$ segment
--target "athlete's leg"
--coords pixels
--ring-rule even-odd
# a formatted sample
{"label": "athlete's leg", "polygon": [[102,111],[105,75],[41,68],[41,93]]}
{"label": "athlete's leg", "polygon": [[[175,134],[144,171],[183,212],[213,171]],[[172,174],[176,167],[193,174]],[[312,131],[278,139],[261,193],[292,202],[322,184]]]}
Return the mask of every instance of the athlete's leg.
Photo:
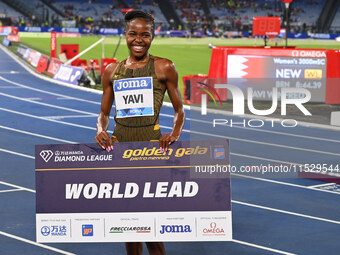
{"label": "athlete's leg", "polygon": [[164,255],[166,254],[165,249],[163,242],[147,242],[146,245],[148,249],[150,255]]}
{"label": "athlete's leg", "polygon": [[125,243],[127,254],[128,255],[142,255],[143,247],[143,243],[141,242],[128,242],[130,243]]}

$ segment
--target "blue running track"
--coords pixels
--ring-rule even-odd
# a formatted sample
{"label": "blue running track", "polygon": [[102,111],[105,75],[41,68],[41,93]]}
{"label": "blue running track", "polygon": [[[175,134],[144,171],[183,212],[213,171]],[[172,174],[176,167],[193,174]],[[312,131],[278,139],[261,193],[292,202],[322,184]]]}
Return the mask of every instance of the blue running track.
{"label": "blue running track", "polygon": [[[35,186],[34,145],[39,144],[64,143],[93,143],[96,132],[96,121],[100,108],[101,95],[55,84],[33,75],[20,65],[0,47],[0,255],[37,254],[125,254],[124,243],[62,244],[36,244],[35,231]],[[339,185],[299,178],[292,167],[288,174],[271,176],[260,174],[255,176],[238,172],[232,173],[232,198],[233,242],[224,242],[166,243],[167,254],[186,255],[245,254],[339,254],[340,246],[338,239],[340,232],[340,190]],[[292,128],[285,128],[280,125],[270,126],[267,122],[263,128],[224,127],[220,126],[214,128],[211,123],[212,119],[226,119],[226,115],[208,114],[204,120],[186,112],[191,118],[186,121],[181,139],[230,139],[231,157],[231,164],[239,169],[243,166],[264,166],[269,164],[273,166],[312,163],[340,164],[340,131],[320,128],[299,126]],[[160,123],[163,132],[171,131],[173,110],[165,105],[161,110]],[[113,119],[110,124],[112,131]]]}

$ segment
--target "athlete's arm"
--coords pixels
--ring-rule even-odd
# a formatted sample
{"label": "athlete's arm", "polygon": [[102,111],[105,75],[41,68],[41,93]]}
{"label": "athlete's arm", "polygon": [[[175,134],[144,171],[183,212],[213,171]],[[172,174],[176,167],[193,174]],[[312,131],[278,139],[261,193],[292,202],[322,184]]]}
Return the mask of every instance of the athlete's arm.
{"label": "athlete's arm", "polygon": [[118,63],[115,63],[108,65],[104,72],[102,83],[103,88],[103,92],[101,104],[101,110],[97,120],[97,134],[95,140],[98,144],[100,146],[108,151],[113,150],[113,143],[107,131],[109,125],[109,121],[110,113],[114,99],[113,90],[112,77],[116,68],[117,64]]}
{"label": "athlete's arm", "polygon": [[178,74],[176,69],[174,65],[170,60],[166,59],[159,60],[159,65],[155,65],[156,67],[156,71],[157,77],[161,79],[165,85],[169,96],[173,106],[175,112],[173,122],[173,128],[171,134],[164,135],[160,140],[160,147],[167,151],[170,144],[178,140],[184,124],[185,116],[180,92],[178,86]]}

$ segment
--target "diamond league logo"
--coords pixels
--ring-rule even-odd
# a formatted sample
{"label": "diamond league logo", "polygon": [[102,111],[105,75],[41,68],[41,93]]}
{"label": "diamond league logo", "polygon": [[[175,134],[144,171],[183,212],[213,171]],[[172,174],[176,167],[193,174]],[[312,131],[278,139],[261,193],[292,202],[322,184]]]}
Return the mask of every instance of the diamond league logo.
{"label": "diamond league logo", "polygon": [[53,152],[50,150],[43,150],[40,152],[40,156],[44,159],[44,161],[47,163],[53,155]]}

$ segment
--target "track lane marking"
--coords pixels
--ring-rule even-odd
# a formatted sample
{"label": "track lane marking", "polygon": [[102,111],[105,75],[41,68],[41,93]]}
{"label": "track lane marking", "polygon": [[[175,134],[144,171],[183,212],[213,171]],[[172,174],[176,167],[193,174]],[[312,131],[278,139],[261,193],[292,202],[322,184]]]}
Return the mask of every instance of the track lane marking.
{"label": "track lane marking", "polygon": [[261,249],[273,252],[280,254],[289,255],[295,255],[295,253],[292,253],[280,250],[267,247],[251,243],[235,239],[232,239],[232,243],[233,242],[240,244],[249,246]]}
{"label": "track lane marking", "polygon": [[[1,110],[12,113],[24,116],[33,118],[47,121],[57,123],[66,125],[75,127],[87,129],[91,130],[95,130],[96,132],[96,128],[71,123],[57,120],[51,119],[47,119],[44,117],[34,115],[21,112],[15,111],[8,109],[0,107],[0,111]],[[112,133],[112,131],[108,131],[108,133]]]}
{"label": "track lane marking", "polygon": [[[324,218],[298,213],[293,212],[264,206],[259,205],[235,200],[231,200],[232,203],[239,204],[251,207],[259,208],[260,209],[272,211],[290,215],[307,218],[311,219],[325,222],[329,223],[340,224],[340,221],[332,220]],[[36,192],[35,190],[31,190],[27,188],[12,184],[6,182],[0,181],[0,184],[4,184],[5,185],[23,189],[24,190],[34,193]]]}
{"label": "track lane marking", "polygon": [[[231,175],[238,176],[244,178],[252,179],[267,182],[269,182],[282,185],[291,186],[316,191],[330,193],[338,195],[340,194],[337,192],[332,191],[328,190],[323,190],[311,187],[312,186],[306,186],[289,183],[277,181],[275,180],[261,178],[257,177],[253,177],[240,174],[231,173]],[[26,157],[31,159],[35,159],[35,157],[28,155],[3,149],[0,148],[0,151],[2,151],[20,156]],[[237,156],[244,157],[248,157],[253,158],[252,156],[237,154]],[[264,159],[262,160],[273,161],[270,159]],[[279,162],[275,160],[274,160],[273,162]],[[255,158],[259,159],[258,157]],[[283,160],[282,163],[284,163]],[[72,142],[75,143],[77,142]],[[0,182],[1,184],[1,180]]]}
{"label": "track lane marking", "polygon": [[[50,78],[37,73],[30,68],[27,63],[26,63],[16,55],[7,49],[7,48],[0,44],[0,48],[13,60],[22,67],[30,74],[39,79],[45,81],[52,84],[57,84],[69,88],[76,90],[88,92],[94,94],[102,94],[102,90],[101,92],[97,90],[71,85],[64,82],[60,82],[56,80]],[[312,128],[316,128],[332,130],[340,131],[340,127],[331,126],[331,125],[318,124],[300,121],[298,125],[303,127]],[[214,110],[208,109],[209,113],[225,115],[229,116],[233,116],[232,112],[218,110]],[[191,110],[201,111],[199,107],[183,105],[184,109]],[[168,102],[163,102],[163,106],[172,107],[172,104]],[[246,113],[243,117],[249,118],[253,118],[254,116]],[[255,116],[256,118],[263,119],[261,116]],[[276,119],[277,121],[280,119]]]}
{"label": "track lane marking", "polygon": [[[235,240],[234,241],[241,243],[243,241]],[[289,254],[290,254],[290,253],[289,252]]]}
{"label": "track lane marking", "polygon": [[[235,128],[248,130],[253,131],[263,132],[268,133],[282,135],[296,137],[306,139],[318,140],[323,141],[329,142],[340,143],[340,140],[323,138],[321,137],[308,136],[296,134],[288,133],[277,131],[263,129],[253,128],[238,126],[234,126],[232,127],[228,126],[228,128]],[[212,127],[212,122],[202,120],[187,118],[187,120],[201,123],[210,124]],[[235,116],[236,117],[240,118],[241,117]]]}
{"label": "track lane marking", "polygon": [[97,119],[98,115],[67,115],[59,116],[55,115],[57,116],[43,116],[47,119],[58,119],[73,118],[91,118],[96,117]]}
{"label": "track lane marking", "polygon": [[5,193],[19,191],[25,191],[22,189],[10,189],[8,190],[0,190],[0,193]]}
{"label": "track lane marking", "polygon": [[0,184],[7,186],[8,186],[19,189],[33,193],[36,193],[36,191],[32,189],[26,188],[22,186],[17,185],[2,181],[0,181]]}
{"label": "track lane marking", "polygon": [[53,140],[66,143],[70,143],[74,144],[76,143],[68,140],[67,140],[56,138],[49,136],[47,136],[31,132],[26,131],[13,128],[8,127],[6,126],[0,125],[0,128],[7,130],[24,134],[34,136],[51,140]]}
{"label": "track lane marking", "polygon": [[208,136],[215,137],[232,140],[244,142],[246,142],[258,144],[269,146],[278,147],[287,149],[291,149],[296,150],[305,151],[330,155],[340,157],[340,154],[338,153],[329,152],[310,149],[309,149],[298,147],[283,145],[269,143],[246,139],[238,138],[227,136],[220,135],[207,133],[203,132],[196,131],[190,130],[186,130],[184,129],[182,130],[190,133]]}
{"label": "track lane marking", "polygon": [[0,151],[5,152],[10,154],[14,154],[15,155],[24,157],[32,159],[35,159],[35,157],[21,153],[16,152],[9,150],[1,148],[0,147]]}
{"label": "track lane marking", "polygon": [[78,110],[66,107],[59,106],[45,103],[32,100],[28,98],[23,98],[11,95],[1,92],[0,93],[1,97],[2,96],[11,98],[17,100],[27,102],[44,106],[58,109],[68,111],[85,114],[87,115],[89,114],[93,115],[96,113],[85,112],[87,111]]}
{"label": "track lane marking", "polygon": [[58,96],[67,99],[69,99],[77,101],[85,102],[98,105],[101,105],[101,103],[99,102],[88,100],[85,99],[68,96],[61,94],[47,91],[31,87],[27,86],[28,85],[23,85],[23,84],[12,81],[9,80],[1,76],[0,75],[0,79],[4,81],[20,87],[31,90],[55,96]]}
{"label": "track lane marking", "polygon": [[[231,175],[240,177],[245,178],[252,179],[260,181],[268,182],[277,184],[289,186],[306,189],[308,190],[321,191],[321,190],[312,186],[306,186],[290,183],[278,181],[277,180],[267,179],[257,177],[247,176],[247,175],[231,173]],[[327,190],[322,190],[323,192],[330,193],[338,195],[340,195],[340,193],[338,192]]]}
{"label": "track lane marking", "polygon": [[307,218],[310,219],[321,221],[329,223],[338,224],[340,225],[340,221],[332,220],[324,218],[312,216],[304,214],[283,210],[270,207],[263,206],[249,203],[239,201],[235,200],[231,200],[232,203],[243,205],[256,208],[272,211],[290,215]]}
{"label": "track lane marking", "polygon": [[38,243],[18,236],[1,231],[0,230],[0,234],[7,237],[18,240],[19,241],[23,242],[36,246],[53,251],[61,254],[68,255],[74,255],[76,254],[66,251],[53,247]]}
{"label": "track lane marking", "polygon": [[325,184],[321,184],[308,186],[310,188],[315,188],[329,186],[336,184],[337,183],[323,183]]}
{"label": "track lane marking", "polygon": [[[11,81],[1,76],[0,75],[0,79],[17,86],[36,91],[43,93],[62,97],[66,99],[68,99],[85,102],[98,105],[102,104],[99,102],[83,99],[78,98],[74,97],[66,96],[62,94],[47,91],[35,88],[33,88],[23,84]],[[324,141],[331,142],[340,143],[340,140],[330,139],[318,137],[314,137],[295,134],[287,133],[276,131],[266,130],[254,128],[242,127],[235,126],[235,128],[243,129],[248,130],[260,132],[263,132],[275,134],[289,136],[297,137],[307,139],[319,140]],[[208,124],[212,124],[211,122],[202,120],[196,119],[187,118],[187,120],[192,121]],[[169,118],[173,118],[175,116],[168,114],[160,113],[160,116],[169,117]]]}
{"label": "track lane marking", "polygon": [[[195,134],[197,134],[209,136],[216,137],[233,140],[258,144],[269,146],[278,147],[288,149],[298,150],[311,152],[318,153],[340,157],[340,154],[338,153],[329,152],[316,150],[290,146],[276,144],[252,140],[220,135],[196,131],[191,130],[183,129],[183,131]],[[28,100],[13,96],[3,93],[0,92],[0,95],[11,97],[11,98],[24,101],[31,103],[59,109],[71,111],[90,115],[95,113],[77,110],[65,107],[61,107],[44,103]],[[172,127],[164,126],[165,125],[160,126],[160,127],[168,129],[172,129]],[[0,109],[4,109],[6,108],[0,108]],[[114,117],[110,117],[110,119],[112,118]]]}

